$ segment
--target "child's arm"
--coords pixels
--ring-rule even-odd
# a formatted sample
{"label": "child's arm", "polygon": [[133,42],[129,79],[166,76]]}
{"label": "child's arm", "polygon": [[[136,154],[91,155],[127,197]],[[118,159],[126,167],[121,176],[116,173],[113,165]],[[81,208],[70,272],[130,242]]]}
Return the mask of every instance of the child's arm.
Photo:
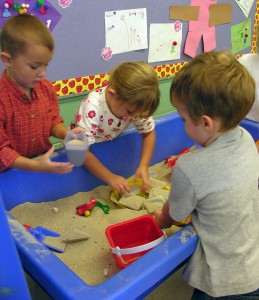
{"label": "child's arm", "polygon": [[191,216],[187,217],[187,219],[186,220],[182,222],[176,221],[172,219],[169,213],[169,203],[170,202],[166,201],[162,208],[162,210],[155,210],[154,213],[155,219],[157,223],[160,228],[168,228],[172,226],[173,225],[178,226],[182,226],[190,223],[191,221]]}
{"label": "child's arm", "polygon": [[154,129],[152,131],[145,133],[142,134],[142,146],[141,157],[139,165],[135,173],[135,177],[136,179],[141,178],[143,182],[142,189],[142,191],[146,191],[149,187],[149,179],[148,170],[150,162],[151,161],[155,145],[156,138]]}
{"label": "child's arm", "polygon": [[63,123],[58,123],[58,124],[51,128],[51,133],[50,131],[51,136],[56,137],[54,138],[64,139],[67,134],[69,130],[67,129]]}
{"label": "child's arm", "polygon": [[15,168],[31,171],[38,172],[46,172],[51,173],[64,174],[68,173],[72,171],[73,166],[71,163],[67,162],[53,162],[49,159],[54,151],[54,146],[52,146],[49,150],[38,159],[32,159],[21,156],[18,156],[10,166],[10,167]]}
{"label": "child's arm", "polygon": [[88,170],[90,172],[95,176],[106,183],[114,189],[116,189],[120,194],[124,194],[126,192],[130,192],[130,189],[126,180],[126,179],[113,173],[104,166],[93,153],[89,150],[88,149],[86,156],[86,161],[85,159],[84,165]]}
{"label": "child's arm", "polygon": [[157,223],[160,228],[168,228],[172,226],[173,224],[173,220],[170,215],[169,212],[169,205],[168,201],[163,205],[162,210],[155,210],[154,213],[155,218]]}

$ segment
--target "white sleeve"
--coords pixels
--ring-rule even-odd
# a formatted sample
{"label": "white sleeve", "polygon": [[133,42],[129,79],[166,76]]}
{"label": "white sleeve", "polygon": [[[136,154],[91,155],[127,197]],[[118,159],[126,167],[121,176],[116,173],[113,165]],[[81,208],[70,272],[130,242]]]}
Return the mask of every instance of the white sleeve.
{"label": "white sleeve", "polygon": [[256,86],[255,95],[255,101],[250,111],[245,118],[256,122],[259,122],[259,68],[254,66],[258,66],[259,62],[259,53],[251,53],[241,56],[238,60],[239,62],[246,67],[252,76],[255,81]]}

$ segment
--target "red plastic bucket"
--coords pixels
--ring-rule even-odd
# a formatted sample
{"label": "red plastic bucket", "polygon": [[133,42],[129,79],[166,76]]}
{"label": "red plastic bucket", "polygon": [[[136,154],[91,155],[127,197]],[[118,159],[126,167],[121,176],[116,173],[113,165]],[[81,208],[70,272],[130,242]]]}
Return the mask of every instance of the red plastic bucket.
{"label": "red plastic bucket", "polygon": [[150,215],[145,215],[140,217],[139,217],[113,225],[107,227],[105,232],[109,242],[111,251],[115,258],[119,267],[123,268],[127,266],[156,246],[166,239],[166,235],[158,226],[154,218]]}

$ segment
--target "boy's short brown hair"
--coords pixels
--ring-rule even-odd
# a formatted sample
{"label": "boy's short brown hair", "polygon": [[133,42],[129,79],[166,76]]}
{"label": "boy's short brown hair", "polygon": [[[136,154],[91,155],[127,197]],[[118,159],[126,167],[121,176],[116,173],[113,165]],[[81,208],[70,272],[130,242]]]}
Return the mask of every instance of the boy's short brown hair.
{"label": "boy's short brown hair", "polygon": [[209,52],[198,55],[194,58],[181,69],[176,75],[171,85],[170,92],[170,97],[172,105],[176,102],[184,105],[187,110],[189,115],[193,121],[197,123],[201,116],[204,115],[220,119],[222,123],[222,130],[226,131],[238,125],[242,119],[246,116],[251,109],[255,99],[255,82],[247,69],[242,65],[238,61],[234,56],[226,52]]}
{"label": "boy's short brown hair", "polygon": [[54,41],[51,33],[45,24],[36,17],[32,15],[26,14],[22,14],[20,15],[12,16],[8,18],[2,29],[0,37],[1,51],[9,53],[14,58],[17,54],[21,54],[25,52],[27,47],[31,44],[41,45],[47,48],[51,51],[55,50],[54,49]]}
{"label": "boy's short brown hair", "polygon": [[109,80],[109,87],[114,89],[119,99],[126,102],[130,105],[134,105],[136,109],[137,116],[142,117],[148,117],[152,115],[158,107],[160,99],[160,90],[159,90],[157,74],[151,65],[142,61],[133,61],[131,62],[125,62],[120,64],[112,70]]}

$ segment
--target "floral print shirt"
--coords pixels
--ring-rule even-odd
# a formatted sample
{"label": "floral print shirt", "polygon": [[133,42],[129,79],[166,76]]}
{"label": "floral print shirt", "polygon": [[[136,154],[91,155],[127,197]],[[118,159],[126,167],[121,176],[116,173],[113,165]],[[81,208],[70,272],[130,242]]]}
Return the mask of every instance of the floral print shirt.
{"label": "floral print shirt", "polygon": [[93,144],[97,142],[103,142],[111,140],[115,138],[126,129],[129,125],[133,124],[139,133],[146,133],[152,131],[155,127],[153,117],[145,118],[138,118],[126,117],[119,119],[111,113],[107,105],[105,97],[105,93],[106,87],[102,87],[88,94],[86,98],[82,102],[79,107],[76,117],[76,124],[79,126],[84,128],[86,135],[88,139],[89,145]]}

